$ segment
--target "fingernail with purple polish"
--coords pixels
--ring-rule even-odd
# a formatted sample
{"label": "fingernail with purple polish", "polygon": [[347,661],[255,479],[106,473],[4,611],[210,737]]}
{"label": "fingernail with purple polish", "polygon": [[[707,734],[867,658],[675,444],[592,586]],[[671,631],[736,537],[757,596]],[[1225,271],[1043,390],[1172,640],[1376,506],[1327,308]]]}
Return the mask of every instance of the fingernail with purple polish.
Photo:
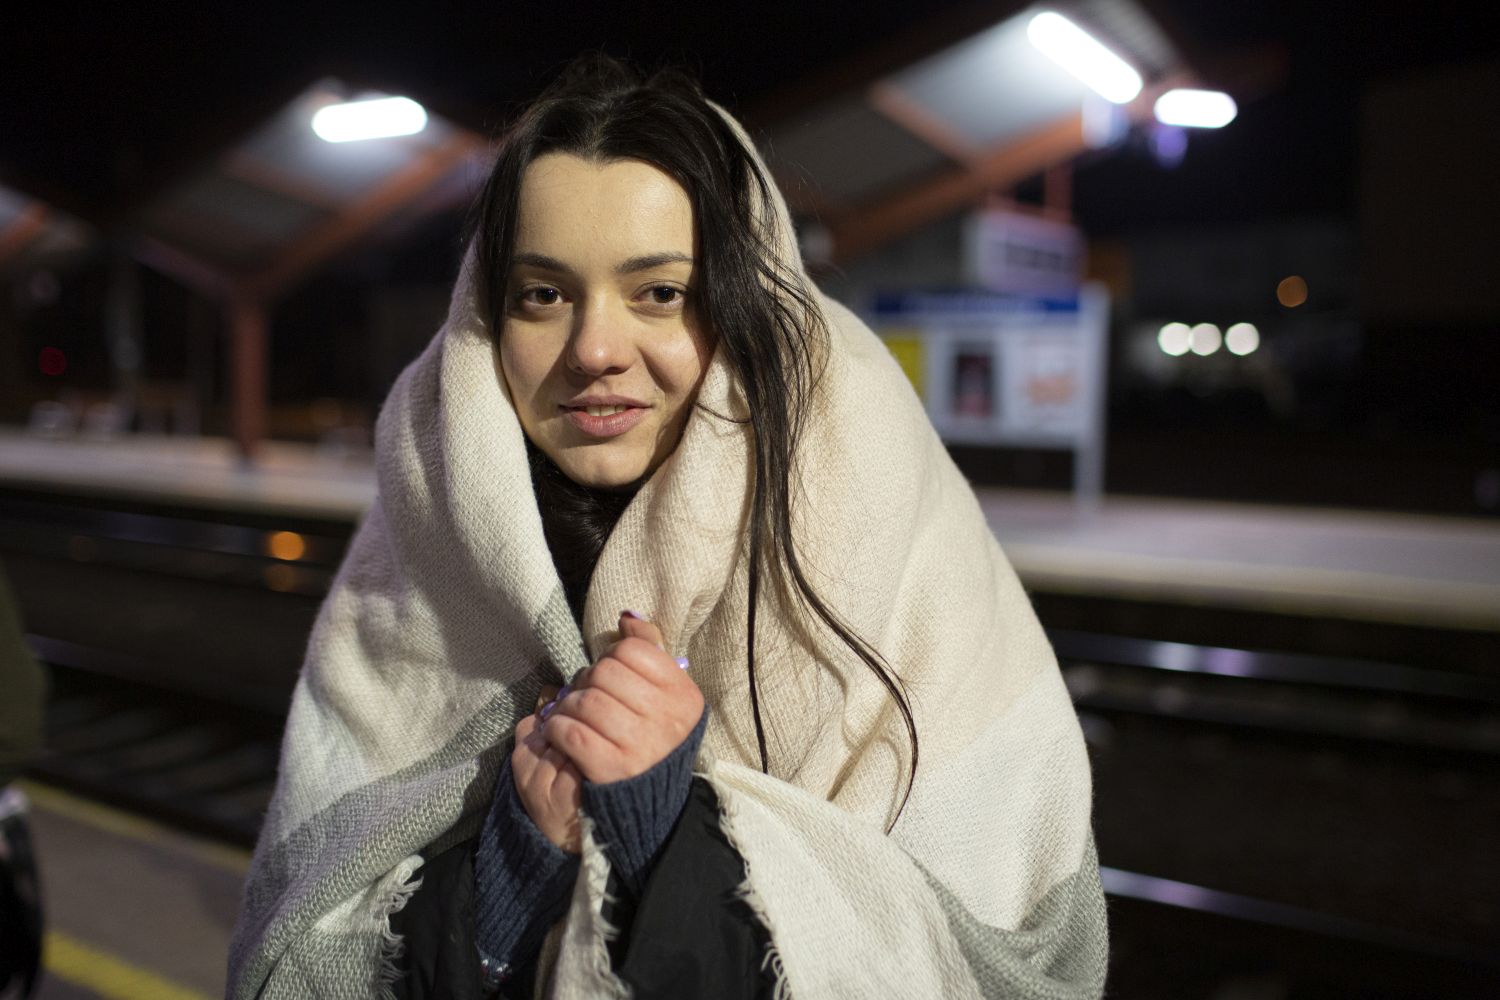
{"label": "fingernail with purple polish", "polygon": [[558,701],[554,699],[542,707],[538,714],[539,718],[539,726],[545,723],[555,709]]}
{"label": "fingernail with purple polish", "polygon": [[674,659],[680,669],[687,670],[689,667],[689,661],[687,657],[679,657],[674,657]]}
{"label": "fingernail with purple polish", "polygon": [[640,613],[627,609],[620,612],[623,616],[642,621],[646,620]]}

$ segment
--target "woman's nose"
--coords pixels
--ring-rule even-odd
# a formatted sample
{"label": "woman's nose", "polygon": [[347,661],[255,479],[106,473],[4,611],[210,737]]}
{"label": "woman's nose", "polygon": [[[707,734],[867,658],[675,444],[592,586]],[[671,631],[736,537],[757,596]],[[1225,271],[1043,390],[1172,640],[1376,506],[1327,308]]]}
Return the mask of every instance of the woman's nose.
{"label": "woman's nose", "polygon": [[575,314],[575,325],[568,347],[568,364],[574,371],[596,377],[625,370],[629,367],[634,356],[634,347],[629,328],[629,317],[611,309],[607,302],[591,302]]}

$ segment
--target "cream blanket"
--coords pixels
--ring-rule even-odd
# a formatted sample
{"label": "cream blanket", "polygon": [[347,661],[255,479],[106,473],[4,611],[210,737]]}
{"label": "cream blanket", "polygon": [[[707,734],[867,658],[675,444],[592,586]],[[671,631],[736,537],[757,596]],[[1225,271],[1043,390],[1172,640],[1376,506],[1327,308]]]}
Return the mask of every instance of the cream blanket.
{"label": "cream blanket", "polygon": [[[870,671],[833,637],[763,590],[756,654],[773,775],[761,775],[745,680],[749,442],[745,408],[721,357],[713,361],[679,447],[626,509],[597,563],[579,635],[544,541],[518,420],[507,398],[489,333],[476,314],[467,270],[456,288],[446,325],[395,386],[377,424],[378,498],[359,529],[317,622],[289,716],[277,791],[256,851],[230,955],[229,994],[233,999],[380,996],[396,949],[387,918],[416,886],[425,849],[438,850],[477,831],[518,718],[531,709],[540,685],[570,677],[611,641],[619,610],[630,607],[659,623],[673,654],[685,654],[712,710],[699,766],[720,796],[725,831],[747,862],[746,898],[772,931],[783,991],[796,998],[1098,997],[1106,965],[1105,913],[1090,829],[1091,777],[1079,728],[1049,644],[966,483],[937,439],[908,381],[878,339],[848,310],[819,296],[831,335],[805,438],[795,499],[798,548],[815,589],[895,668],[911,697],[921,755],[911,799],[887,836],[906,783],[909,746],[900,714]],[[627,995],[608,967],[600,905],[609,863],[589,837],[570,911],[551,939],[543,993],[568,999]],[[800,274],[783,208],[775,240]]]}

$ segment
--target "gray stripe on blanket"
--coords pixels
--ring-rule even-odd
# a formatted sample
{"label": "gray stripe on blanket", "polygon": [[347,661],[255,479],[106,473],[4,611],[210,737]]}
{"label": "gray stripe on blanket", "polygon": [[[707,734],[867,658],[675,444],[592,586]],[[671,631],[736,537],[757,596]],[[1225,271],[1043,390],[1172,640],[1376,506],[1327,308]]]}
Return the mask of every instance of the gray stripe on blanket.
{"label": "gray stripe on blanket", "polygon": [[[404,857],[431,844],[438,851],[475,833],[491,798],[491,787],[508,751],[514,722],[532,707],[543,683],[561,683],[558,667],[546,660],[524,679],[487,702],[439,751],[393,774],[345,795],[258,856],[249,874],[229,958],[229,996],[240,998],[364,998],[381,993],[381,938],[375,934],[319,933],[313,926],[319,918],[381,878]],[[583,656],[581,639],[560,586],[532,626],[550,653],[567,663]]]}
{"label": "gray stripe on blanket", "polygon": [[1052,888],[1036,903],[1016,931],[1000,930],[977,920],[947,888],[925,872],[984,997],[1012,1000],[1095,1000],[1102,995],[1108,960],[1107,917],[1094,840],[1090,835],[1080,869]]}

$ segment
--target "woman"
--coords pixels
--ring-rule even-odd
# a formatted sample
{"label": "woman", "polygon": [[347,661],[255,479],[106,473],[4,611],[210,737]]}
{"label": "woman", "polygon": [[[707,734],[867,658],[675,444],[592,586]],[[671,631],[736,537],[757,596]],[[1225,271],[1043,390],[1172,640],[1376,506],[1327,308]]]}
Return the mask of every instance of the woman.
{"label": "woman", "polygon": [[378,426],[379,491],[321,614],[289,717],[280,781],[249,878],[230,963],[230,996],[466,996],[483,989],[561,997],[680,995],[909,996],[1098,996],[1105,964],[1103,903],[1089,829],[1090,777],[1079,731],[1049,647],[969,488],[947,457],[897,365],[853,314],[819,295],[803,271],[784,208],[741,128],[675,74],[642,81],[609,60],[588,60],[543,95],[508,135],[481,201],[473,242],[444,329],[395,386]]}

